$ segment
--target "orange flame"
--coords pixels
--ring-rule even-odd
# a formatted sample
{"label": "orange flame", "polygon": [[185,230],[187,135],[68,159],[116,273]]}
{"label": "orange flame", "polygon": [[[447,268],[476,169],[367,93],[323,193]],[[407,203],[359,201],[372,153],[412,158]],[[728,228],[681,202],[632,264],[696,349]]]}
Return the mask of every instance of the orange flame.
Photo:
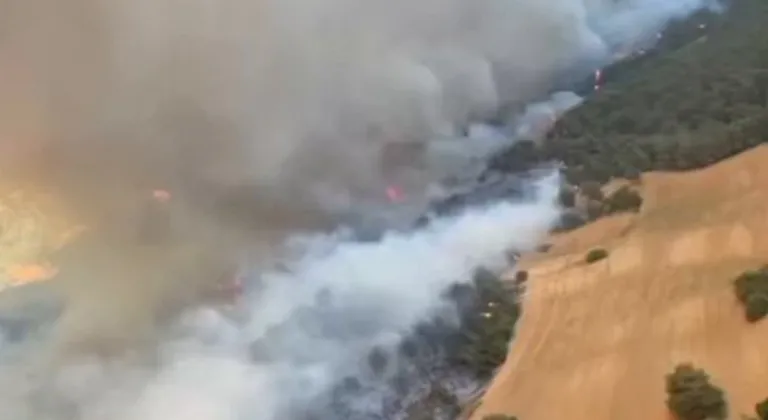
{"label": "orange flame", "polygon": [[49,265],[35,264],[24,264],[22,265],[15,265],[6,269],[6,273],[13,284],[22,284],[51,279],[59,272],[56,268]]}

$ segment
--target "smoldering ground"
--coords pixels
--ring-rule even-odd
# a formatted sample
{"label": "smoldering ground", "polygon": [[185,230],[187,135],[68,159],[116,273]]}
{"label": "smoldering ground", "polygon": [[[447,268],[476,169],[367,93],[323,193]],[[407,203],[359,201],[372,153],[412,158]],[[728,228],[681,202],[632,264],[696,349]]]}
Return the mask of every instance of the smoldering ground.
{"label": "smoldering ground", "polygon": [[[663,9],[651,0],[603,1],[555,0],[542,1],[380,0],[240,0],[227,2],[155,0],[0,0],[0,166],[4,179],[35,185],[54,194],[77,218],[92,226],[90,234],[61,258],[64,313],[50,335],[55,341],[38,346],[52,355],[89,353],[104,347],[110,356],[140,338],[154,347],[157,337],[149,328],[170,299],[187,293],[244,259],[270,259],[281,242],[301,231],[333,228],[335,211],[382,193],[391,168],[380,166],[380,147],[391,142],[424,142],[441,135],[452,136],[460,125],[492,115],[501,104],[524,103],[545,93],[563,70],[608,59],[612,47],[655,30],[669,18],[690,12],[702,4],[692,1],[667,1]],[[137,245],[137,227],[150,192],[157,187],[171,191],[175,242]],[[381,302],[395,310],[405,298],[417,309],[431,307],[439,296],[424,292],[416,299],[407,286],[394,283]],[[443,175],[444,164],[409,177],[409,191],[416,191]],[[274,394],[294,395],[275,375],[257,388],[266,402]],[[258,303],[291,311],[294,279],[287,282],[285,296]],[[352,276],[365,283],[367,270],[380,271],[391,266],[360,262]],[[240,363],[223,362],[236,380],[252,381]],[[473,250],[461,247],[448,253],[460,259]],[[430,281],[432,274],[424,273],[424,278],[411,277],[415,283]],[[263,419],[278,412],[262,406]],[[350,279],[344,290],[354,290],[358,284]]]}

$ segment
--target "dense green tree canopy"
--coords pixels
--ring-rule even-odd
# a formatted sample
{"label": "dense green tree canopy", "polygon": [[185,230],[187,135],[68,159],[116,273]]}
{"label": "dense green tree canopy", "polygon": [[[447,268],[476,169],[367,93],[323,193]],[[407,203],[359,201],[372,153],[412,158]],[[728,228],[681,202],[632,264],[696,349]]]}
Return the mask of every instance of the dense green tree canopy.
{"label": "dense green tree canopy", "polygon": [[602,89],[560,119],[544,141],[537,145],[528,142],[516,144],[493,159],[489,167],[494,170],[509,171],[524,170],[544,161],[557,160],[566,164],[568,181],[575,184],[591,181],[604,182],[613,177],[634,177],[639,171],[658,170],[686,170],[708,165],[761,143],[768,138],[768,26],[768,2],[760,0],[734,0],[723,14],[702,12],[667,29],[659,45],[644,55],[617,64],[604,70],[606,82]]}

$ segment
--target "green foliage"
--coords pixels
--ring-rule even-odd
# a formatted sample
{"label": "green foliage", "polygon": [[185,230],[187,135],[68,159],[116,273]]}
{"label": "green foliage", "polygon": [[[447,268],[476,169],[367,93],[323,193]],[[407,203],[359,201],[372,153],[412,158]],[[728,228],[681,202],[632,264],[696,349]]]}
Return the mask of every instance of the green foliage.
{"label": "green foliage", "polygon": [[741,274],[734,281],[734,289],[737,299],[744,305],[746,319],[750,322],[756,322],[764,318],[768,313],[768,266],[755,270],[751,270]]}
{"label": "green foliage", "polygon": [[590,250],[585,257],[585,262],[589,264],[605,259],[608,255],[608,253],[605,249],[599,248]]}
{"label": "green foliage", "polygon": [[483,379],[489,378],[495,369],[503,363],[506,358],[509,343],[512,337],[515,325],[520,314],[520,309],[515,293],[507,289],[500,277],[485,269],[477,271],[474,282],[475,303],[470,311],[464,316],[459,345],[453,360],[460,365],[470,370],[477,377]]}
{"label": "green foliage", "polygon": [[[514,328],[520,313],[517,294],[518,286],[511,281],[505,283],[495,272],[485,269],[479,269],[474,274],[471,282],[457,283],[444,292],[444,298],[455,305],[457,312],[450,311],[447,317],[441,314],[416,326],[412,334],[402,341],[397,349],[375,348],[369,352],[367,362],[370,372],[387,381],[398,396],[408,401],[404,408],[407,420],[429,420],[441,418],[457,418],[461,411],[461,405],[450,385],[450,378],[458,373],[482,382],[489,380],[494,372],[506,359],[508,345],[514,332]],[[428,378],[428,386],[412,381],[410,368],[415,368],[423,378]],[[391,373],[403,367],[408,367],[401,373],[391,377]],[[457,326],[454,315],[459,315]],[[360,384],[342,384],[347,387]]]}
{"label": "green foliage", "polygon": [[724,420],[727,416],[727,406],[723,390],[710,383],[710,377],[704,370],[696,368],[690,364],[681,364],[675,367],[674,371],[666,376],[667,407],[677,420]]}
{"label": "green foliage", "polygon": [[755,411],[757,415],[760,420],[768,420],[768,398],[766,398],[766,399],[760,402],[755,405]]}
{"label": "green foliage", "polygon": [[617,190],[606,198],[604,202],[604,212],[608,214],[623,212],[638,212],[643,202],[642,197],[634,190],[627,186],[623,186]]}
{"label": "green foliage", "polygon": [[750,296],[745,303],[745,316],[749,322],[756,322],[764,318],[768,313],[768,296],[763,294],[759,295]]}
{"label": "green foliage", "polygon": [[673,171],[694,169],[706,166],[768,141],[768,24],[768,2],[761,0],[740,0],[731,2],[723,14],[702,12],[667,29],[659,45],[640,56],[603,69],[605,84],[601,90],[562,117],[544,141],[536,145],[522,141],[494,157],[489,165],[492,170],[514,172],[531,168],[542,162],[553,160],[566,164],[565,176],[569,184],[580,185],[590,182],[602,184],[615,177],[635,179],[640,172],[655,170]]}

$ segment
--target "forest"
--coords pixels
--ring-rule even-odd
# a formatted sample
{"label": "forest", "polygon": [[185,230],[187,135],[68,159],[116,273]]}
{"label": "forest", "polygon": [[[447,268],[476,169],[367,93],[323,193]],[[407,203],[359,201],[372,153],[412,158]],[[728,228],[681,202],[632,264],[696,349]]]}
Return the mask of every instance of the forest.
{"label": "forest", "polygon": [[768,137],[768,25],[768,3],[760,0],[734,0],[725,13],[702,12],[684,21],[676,22],[665,31],[659,45],[645,54],[604,69],[605,84],[580,106],[565,114],[541,143],[520,142],[492,158],[488,166],[488,171],[511,172],[524,171],[544,162],[557,161],[565,163],[567,182],[577,185],[587,182],[603,183],[613,178],[632,178],[641,172],[655,170],[687,170],[706,166],[760,144]]}
{"label": "forest", "polygon": [[[603,69],[603,84],[599,90],[589,94],[584,103],[565,114],[542,141],[521,141],[491,158],[480,181],[494,173],[520,174],[553,162],[562,162],[567,185],[560,196],[565,208],[574,206],[574,190],[598,206],[588,220],[613,212],[637,210],[643,201],[630,187],[623,187],[608,196],[603,195],[601,185],[615,178],[634,180],[643,172],[656,170],[679,171],[704,167],[763,143],[768,137],[768,5],[765,0],[732,0],[723,13],[704,11],[670,25],[653,48]],[[423,332],[414,336],[414,355],[444,355],[435,363],[425,363],[438,371],[463,371],[481,381],[487,381],[503,361],[521,308],[514,302],[525,280],[517,282],[514,290],[503,290],[502,281],[487,274],[475,278],[475,288],[453,291],[452,298],[465,302],[461,329],[449,340],[431,340],[436,325],[425,324]],[[449,407],[449,412],[458,413],[457,401],[444,386],[437,386],[410,408],[411,419],[438,418],[438,412]],[[593,249],[584,258],[590,263],[608,256],[603,249]],[[427,351],[428,343],[440,343],[441,348]],[[510,419],[516,417],[500,414],[491,418]],[[444,384],[439,374],[433,383]],[[488,318],[473,316],[479,312],[487,314]],[[677,409],[677,398],[670,402]]]}

